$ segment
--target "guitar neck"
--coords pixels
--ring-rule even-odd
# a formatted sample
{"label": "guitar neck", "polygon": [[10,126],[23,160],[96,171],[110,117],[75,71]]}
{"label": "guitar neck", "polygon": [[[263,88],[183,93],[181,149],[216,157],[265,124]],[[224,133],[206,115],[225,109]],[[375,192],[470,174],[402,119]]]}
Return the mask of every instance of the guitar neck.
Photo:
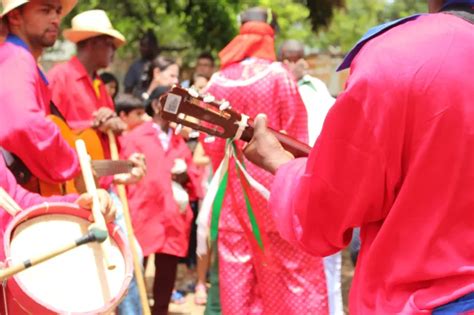
{"label": "guitar neck", "polygon": [[[277,131],[271,128],[267,128],[278,140],[282,145],[284,149],[292,154],[295,158],[306,157],[308,156],[312,148],[306,144],[295,139],[287,135]],[[251,120],[249,126],[245,130],[242,135],[241,140],[248,142],[252,139],[254,131],[253,124]]]}
{"label": "guitar neck", "polygon": [[125,160],[92,160],[91,163],[96,176],[98,177],[109,176],[117,174],[128,173],[132,170],[133,166],[132,162]]}

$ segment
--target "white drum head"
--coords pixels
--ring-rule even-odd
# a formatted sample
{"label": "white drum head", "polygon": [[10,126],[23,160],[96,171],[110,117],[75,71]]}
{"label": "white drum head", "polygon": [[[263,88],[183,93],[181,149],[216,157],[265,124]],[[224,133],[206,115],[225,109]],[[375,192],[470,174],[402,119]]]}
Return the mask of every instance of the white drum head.
{"label": "white drum head", "polygon": [[[61,313],[79,313],[92,312],[110,304],[112,300],[119,295],[127,276],[125,261],[120,249],[112,238],[111,240],[112,246],[109,251],[110,259],[118,266],[113,270],[108,270],[103,261],[101,248],[98,243],[86,244],[26,270],[16,275],[15,279],[23,290],[38,303]],[[90,222],[79,217],[62,214],[46,214],[31,219],[18,225],[15,229],[10,246],[10,257],[14,265],[27,259],[47,252],[76,240],[88,232]]]}

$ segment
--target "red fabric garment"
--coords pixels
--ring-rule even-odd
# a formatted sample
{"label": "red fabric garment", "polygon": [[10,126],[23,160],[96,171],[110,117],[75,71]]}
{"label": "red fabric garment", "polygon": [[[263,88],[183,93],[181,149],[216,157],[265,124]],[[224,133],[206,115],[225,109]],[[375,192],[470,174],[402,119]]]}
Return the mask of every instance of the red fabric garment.
{"label": "red fabric garment", "polygon": [[272,190],[270,204],[282,235],[296,245],[315,255],[326,255],[346,247],[350,241],[353,227],[361,226],[361,247],[350,295],[350,314],[430,314],[432,309],[458,298],[474,290],[474,257],[470,249],[474,248],[474,163],[474,113],[472,109],[474,38],[474,25],[448,14],[431,14],[394,28],[367,43],[354,60],[345,92],[339,97],[328,115],[315,147],[308,159],[300,159],[289,163],[278,170]]}
{"label": "red fabric garment", "polygon": [[[93,117],[93,113],[102,107],[105,107],[114,110],[114,104],[112,98],[108,93],[104,84],[96,74],[98,84],[97,88],[99,92],[99,97],[96,92],[93,83],[85,68],[78,59],[74,56],[68,62],[56,65],[49,71],[48,76],[53,101],[71,128],[80,130],[92,127]],[[111,158],[108,138],[106,134],[98,132],[98,135],[101,141],[105,158]],[[112,183],[112,177],[100,178],[99,182],[101,187],[108,189]]]}
{"label": "red fabric garment", "polygon": [[[258,194],[254,193],[255,205],[262,214],[263,222],[258,223],[268,236],[267,250],[273,255],[270,259],[275,262],[275,271],[268,267],[260,268],[261,261],[257,260],[257,254],[253,250],[241,224],[241,219],[250,228],[244,197],[235,169],[232,162],[229,168],[229,179],[220,219],[218,247],[219,257],[219,274],[221,278],[220,289],[222,300],[223,314],[275,314],[274,306],[281,305],[270,301],[285,301],[290,307],[286,309],[288,314],[324,314],[328,312],[324,273],[321,259],[291,248],[278,234],[266,201]],[[233,109],[253,117],[262,112],[267,115],[270,126],[277,130],[286,130],[288,134],[307,142],[306,110],[298,93],[296,83],[282,64],[260,59],[252,58],[228,66],[213,76],[208,86],[208,91],[218,99],[225,99],[229,101]],[[213,143],[203,142],[206,154],[210,157],[215,171],[224,156],[225,139],[216,139]],[[246,161],[247,170],[257,181],[269,188],[274,177]],[[244,143],[237,141],[237,146],[241,149]],[[275,279],[282,282],[276,286]],[[308,270],[312,275],[308,276]]]}
{"label": "red fabric garment", "polygon": [[76,57],[72,57],[68,62],[56,65],[48,72],[48,77],[52,94],[52,99],[72,129],[83,129],[91,127],[93,119],[93,113],[103,106],[114,110],[114,106],[112,98],[108,93],[102,81],[98,88],[100,94],[98,97],[95,91],[92,80],[84,67]]}
{"label": "red fabric garment", "polygon": [[[32,206],[40,204],[44,202],[74,202],[78,197],[78,195],[72,194],[64,196],[44,197],[34,193],[27,191],[18,185],[14,177],[7,168],[3,159],[4,158],[0,158],[0,185],[17,203],[22,209],[26,209]],[[4,209],[0,208],[0,261],[5,260],[5,255],[3,243],[4,235],[6,229],[13,217],[8,214]]]}
{"label": "red fabric garment", "polygon": [[34,175],[47,182],[61,182],[74,177],[80,172],[78,160],[75,152],[62,138],[55,124],[45,118],[49,111],[50,93],[48,87],[41,77],[34,58],[25,48],[6,42],[0,45],[0,97],[1,103],[0,126],[0,145],[20,158]]}
{"label": "red fabric garment", "polygon": [[233,63],[239,62],[247,58],[252,57],[263,59],[271,61],[275,61],[276,59],[274,47],[274,31],[270,25],[264,22],[254,21],[244,23],[241,27],[239,34],[218,54],[221,61],[221,67],[222,69]]}
{"label": "red fabric garment", "polygon": [[135,185],[127,186],[130,209],[135,235],[142,248],[145,257],[153,253],[163,253],[183,257],[187,254],[192,216],[192,212],[189,205],[183,214],[180,213],[178,206],[173,197],[171,185],[171,170],[177,157],[184,158],[188,165],[190,178],[193,178],[191,153],[180,136],[175,136],[171,139],[168,151],[164,150],[158,137],[158,131],[153,122],[146,122],[121,137],[122,150],[121,154],[125,158],[135,152],[144,153],[147,163],[147,173],[143,179]]}

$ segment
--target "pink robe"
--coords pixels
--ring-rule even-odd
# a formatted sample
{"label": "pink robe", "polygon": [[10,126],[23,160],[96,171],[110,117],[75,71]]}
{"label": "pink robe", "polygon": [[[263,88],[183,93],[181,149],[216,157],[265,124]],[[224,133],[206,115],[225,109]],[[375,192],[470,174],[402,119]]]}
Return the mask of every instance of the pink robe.
{"label": "pink robe", "polygon": [[26,48],[15,45],[9,42],[0,44],[0,98],[1,102],[0,125],[0,146],[13,153],[20,158],[34,175],[48,182],[61,182],[74,177],[80,172],[78,160],[75,152],[63,139],[55,124],[45,118],[50,112],[50,93],[48,87],[41,76],[34,58]]}
{"label": "pink robe", "polygon": [[[328,314],[325,277],[321,258],[310,256],[294,248],[280,237],[277,231],[266,201],[255,193],[256,205],[263,214],[263,220],[260,224],[267,234],[269,241],[267,249],[271,255],[272,267],[265,266],[257,258],[239,221],[239,217],[249,226],[247,212],[241,186],[231,162],[229,180],[220,220],[218,245],[219,261],[220,289],[223,314]],[[208,92],[212,94],[218,99],[224,98],[229,101],[233,109],[253,117],[262,112],[267,114],[270,126],[278,130],[283,130],[303,141],[307,139],[306,113],[295,82],[287,71],[280,63],[274,63],[260,59],[248,59],[239,63],[232,64],[213,76],[209,84]],[[223,157],[225,140],[217,139],[212,143],[203,143],[215,170]],[[266,187],[270,187],[273,177],[246,161],[247,169],[252,176]],[[238,146],[243,146],[239,141]]]}
{"label": "pink robe", "polygon": [[158,126],[152,122],[146,122],[130,131],[121,138],[122,150],[122,155],[125,159],[134,152],[139,152],[145,155],[147,163],[147,174],[139,183],[127,187],[131,215],[136,237],[142,248],[145,257],[153,253],[163,253],[182,257],[186,256],[188,247],[192,214],[189,206],[185,209],[184,213],[180,213],[178,206],[173,197],[171,185],[171,169],[176,158],[184,158],[188,166],[188,173],[190,180],[188,188],[193,189],[199,185],[197,173],[192,163],[191,153],[181,136],[172,136],[168,150],[164,150],[158,136]]}
{"label": "pink robe", "polygon": [[297,159],[278,169],[272,189],[270,204],[279,229],[283,236],[297,246],[316,255],[328,255],[346,247],[350,241],[353,227],[361,227],[361,247],[350,295],[350,314],[430,314],[432,309],[474,291],[474,129],[473,90],[474,25],[456,17],[442,13],[424,16],[390,30],[367,43],[354,60],[346,90],[338,99],[328,115],[315,147],[308,159]]}

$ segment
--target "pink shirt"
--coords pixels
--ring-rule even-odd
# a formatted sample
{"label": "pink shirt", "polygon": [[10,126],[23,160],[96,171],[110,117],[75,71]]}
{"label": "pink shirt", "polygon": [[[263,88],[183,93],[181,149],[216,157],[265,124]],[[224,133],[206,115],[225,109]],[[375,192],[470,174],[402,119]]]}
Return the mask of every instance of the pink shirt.
{"label": "pink shirt", "polygon": [[354,60],[345,92],[339,97],[328,115],[316,144],[308,159],[298,159],[283,166],[278,170],[272,189],[270,204],[280,233],[295,245],[315,255],[328,255],[347,247],[354,227],[361,226],[361,248],[350,296],[350,314],[430,314],[432,309],[474,291],[474,113],[472,100],[474,64],[474,25],[448,14],[435,14],[420,17],[388,31],[367,43]]}
{"label": "pink shirt", "polygon": [[57,127],[45,117],[49,112],[50,94],[46,82],[42,79],[36,63],[30,52],[25,48],[8,42],[0,44],[0,96],[1,104],[0,127],[0,145],[20,158],[35,176],[49,182],[61,182],[74,177],[80,172],[79,164],[74,150],[63,140]]}
{"label": "pink shirt", "polygon": [[188,175],[190,179],[189,188],[199,185],[197,172],[192,163],[192,155],[184,141],[180,136],[172,135],[167,149],[165,150],[158,136],[160,132],[152,122],[146,122],[135,128],[121,138],[123,158],[128,158],[133,152],[144,153],[147,163],[147,173],[141,181],[135,185],[127,186],[130,209],[135,235],[142,248],[145,257],[153,253],[164,253],[176,256],[184,257],[187,253],[192,216],[189,206],[181,213],[176,202],[173,198],[171,172],[175,158],[184,158],[188,166]]}

